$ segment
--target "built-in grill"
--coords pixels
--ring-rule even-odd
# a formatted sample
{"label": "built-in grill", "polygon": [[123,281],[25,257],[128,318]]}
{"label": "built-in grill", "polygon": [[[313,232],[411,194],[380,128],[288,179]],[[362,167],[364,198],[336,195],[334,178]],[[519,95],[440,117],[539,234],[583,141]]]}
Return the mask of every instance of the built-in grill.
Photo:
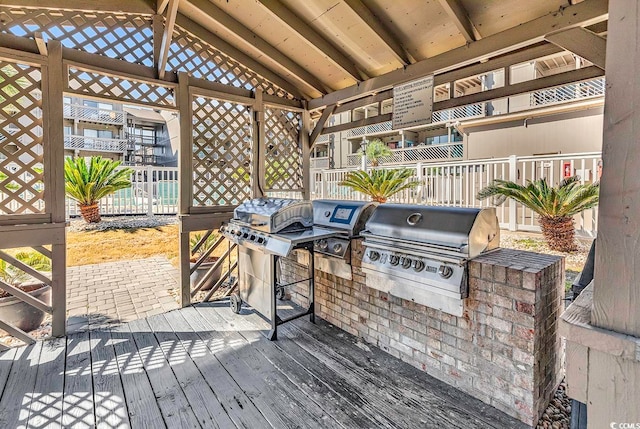
{"label": "built-in grill", "polygon": [[351,241],[359,238],[360,232],[364,229],[365,223],[376,208],[378,203],[359,201],[313,200],[313,217],[315,226],[337,231],[336,236],[319,239],[314,242],[315,262],[315,268],[322,271],[327,272],[342,278],[351,279],[352,275],[350,255]]}
{"label": "built-in grill", "polygon": [[[339,233],[335,230],[313,225],[313,207],[311,201],[273,198],[260,198],[244,202],[234,210],[234,218],[220,228],[220,232],[227,238],[238,245],[238,269],[239,273],[238,294],[231,295],[231,307],[234,312],[239,313],[243,302],[247,303],[269,320],[273,326],[268,338],[276,339],[278,325],[305,315],[310,315],[313,321],[314,309],[313,297],[314,291],[313,275],[314,271],[314,257],[310,258],[308,278],[300,279],[288,284],[282,284],[278,278],[278,258],[289,256],[296,249],[304,249],[313,255],[314,241],[333,237]],[[283,298],[285,287],[309,281],[308,308],[301,313],[283,319],[278,316],[276,299]]]}
{"label": "built-in grill", "polygon": [[366,274],[368,286],[402,298],[459,316],[463,314],[463,299],[468,296],[468,286],[467,265],[468,261],[499,246],[499,226],[494,208],[483,209],[383,204],[377,208],[367,223],[363,232],[365,251],[361,267]]}

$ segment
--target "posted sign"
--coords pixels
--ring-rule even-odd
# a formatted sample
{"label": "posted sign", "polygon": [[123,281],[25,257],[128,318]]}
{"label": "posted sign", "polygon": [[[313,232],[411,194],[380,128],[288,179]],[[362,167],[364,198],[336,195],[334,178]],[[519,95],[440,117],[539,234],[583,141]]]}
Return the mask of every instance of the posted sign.
{"label": "posted sign", "polygon": [[420,79],[397,86],[393,87],[393,114],[392,129],[398,129],[431,123],[433,100],[433,87],[434,77],[432,75]]}

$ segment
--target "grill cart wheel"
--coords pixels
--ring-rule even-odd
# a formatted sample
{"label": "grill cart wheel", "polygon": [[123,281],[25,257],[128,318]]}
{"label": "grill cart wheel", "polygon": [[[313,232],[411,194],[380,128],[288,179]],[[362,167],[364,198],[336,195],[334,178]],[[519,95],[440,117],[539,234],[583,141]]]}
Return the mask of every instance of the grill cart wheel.
{"label": "grill cart wheel", "polygon": [[230,307],[233,312],[237,314],[239,314],[241,311],[242,304],[242,300],[238,294],[234,294],[230,296]]}
{"label": "grill cart wheel", "polygon": [[281,301],[285,299],[285,288],[283,287],[279,287],[276,291],[276,298]]}

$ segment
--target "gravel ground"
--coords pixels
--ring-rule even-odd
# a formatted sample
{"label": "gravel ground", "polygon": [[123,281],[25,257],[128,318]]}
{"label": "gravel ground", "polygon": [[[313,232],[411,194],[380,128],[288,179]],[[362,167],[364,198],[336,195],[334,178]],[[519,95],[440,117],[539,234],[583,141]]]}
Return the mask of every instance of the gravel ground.
{"label": "gravel ground", "polygon": [[94,231],[101,231],[117,229],[152,228],[168,225],[177,224],[178,220],[177,216],[171,215],[158,215],[153,217],[143,216],[130,216],[108,217],[102,217],[101,223],[90,224],[79,218],[70,220],[69,232]]}
{"label": "gravel ground", "polygon": [[566,383],[563,381],[560,385],[554,396],[537,425],[535,429],[569,429],[570,425],[571,408],[570,401],[566,394]]}

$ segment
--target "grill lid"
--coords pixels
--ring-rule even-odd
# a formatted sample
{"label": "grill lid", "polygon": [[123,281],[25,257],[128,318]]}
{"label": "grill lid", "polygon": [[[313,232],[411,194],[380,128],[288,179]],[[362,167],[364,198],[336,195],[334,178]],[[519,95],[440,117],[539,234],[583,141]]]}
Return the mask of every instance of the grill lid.
{"label": "grill lid", "polygon": [[364,227],[369,236],[371,235],[441,247],[446,247],[461,253],[468,258],[473,258],[485,251],[498,247],[499,243],[499,227],[496,215],[495,208],[486,208],[480,209],[472,208],[440,207],[413,205],[391,204],[380,204]]}
{"label": "grill lid", "polygon": [[313,207],[314,225],[342,230],[346,232],[351,236],[358,235],[364,227],[365,223],[377,205],[375,202],[363,201],[327,200],[313,200]]}
{"label": "grill lid", "polygon": [[253,228],[270,233],[276,233],[291,225],[299,224],[301,228],[308,228],[312,226],[313,222],[313,210],[312,203],[307,200],[301,200],[278,198],[270,198],[264,197],[246,201],[238,206],[234,211],[234,222],[241,223]]}

